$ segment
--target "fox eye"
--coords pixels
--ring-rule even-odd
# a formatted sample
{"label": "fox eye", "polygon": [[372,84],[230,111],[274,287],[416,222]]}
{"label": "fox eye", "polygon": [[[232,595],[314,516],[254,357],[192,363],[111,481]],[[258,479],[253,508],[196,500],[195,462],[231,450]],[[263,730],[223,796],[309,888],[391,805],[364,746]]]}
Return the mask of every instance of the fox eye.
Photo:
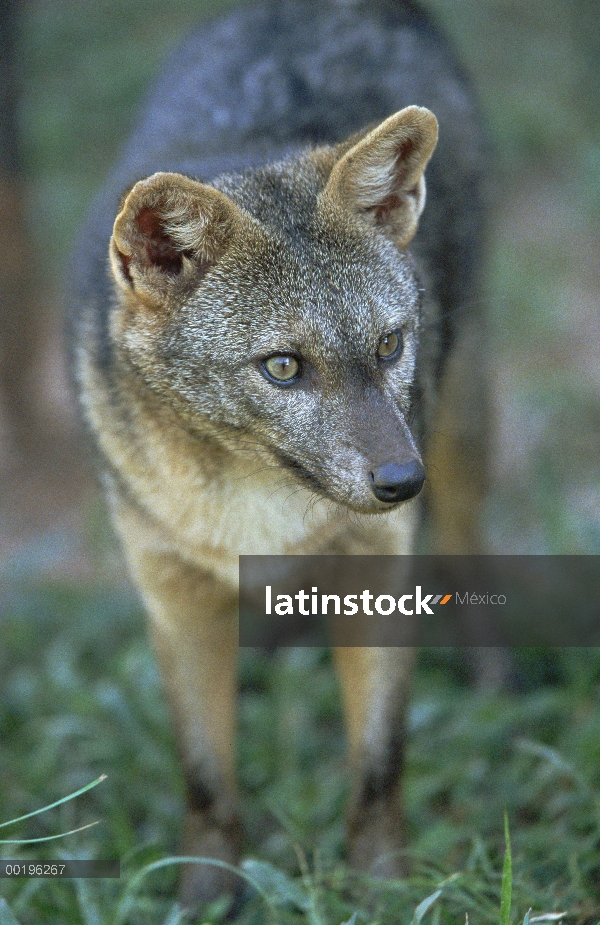
{"label": "fox eye", "polygon": [[397,358],[401,354],[403,347],[403,340],[402,331],[398,329],[382,336],[379,341],[377,351],[378,357],[384,360],[391,360]]}
{"label": "fox eye", "polygon": [[300,370],[300,365],[298,361],[295,357],[287,355],[278,355],[270,357],[263,361],[262,368],[268,379],[278,384],[282,384],[291,382],[298,377]]}

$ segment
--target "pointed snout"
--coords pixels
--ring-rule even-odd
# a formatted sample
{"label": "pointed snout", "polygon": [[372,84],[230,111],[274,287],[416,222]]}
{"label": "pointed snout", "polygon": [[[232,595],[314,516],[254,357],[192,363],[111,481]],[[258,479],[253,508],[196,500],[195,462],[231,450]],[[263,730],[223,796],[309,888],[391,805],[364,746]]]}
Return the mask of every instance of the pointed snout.
{"label": "pointed snout", "polygon": [[353,382],[350,387],[333,394],[330,405],[324,404],[328,419],[335,422],[335,428],[328,428],[328,440],[323,442],[323,450],[326,454],[327,468],[321,466],[320,477],[331,474],[325,487],[329,495],[357,512],[376,515],[388,512],[392,507],[415,497],[421,490],[425,481],[425,471],[419,450],[399,404],[379,389],[359,387]]}
{"label": "pointed snout", "polygon": [[408,500],[416,496],[422,489],[425,479],[425,470],[421,461],[417,457],[399,462],[387,462],[372,469],[369,473],[369,481],[372,492],[379,501],[387,503],[397,503]]}

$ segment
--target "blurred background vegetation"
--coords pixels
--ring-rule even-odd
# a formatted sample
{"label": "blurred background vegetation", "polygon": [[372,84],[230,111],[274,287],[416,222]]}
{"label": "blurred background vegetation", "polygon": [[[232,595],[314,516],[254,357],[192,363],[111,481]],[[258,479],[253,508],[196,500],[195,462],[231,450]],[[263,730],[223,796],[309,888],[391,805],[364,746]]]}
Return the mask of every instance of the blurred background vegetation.
{"label": "blurred background vegetation", "polygon": [[[0,208],[0,582],[0,822],[58,798],[106,770],[110,781],[22,835],[40,835],[99,817],[104,823],[63,850],[123,858],[126,870],[176,849],[183,792],[154,664],[144,637],[141,611],[128,585],[79,434],[63,362],[61,293],[71,246],[90,203],[118,154],[149,81],[182,35],[200,18],[232,6],[232,2],[196,0],[21,0],[0,9],[4,93],[16,117],[9,134],[4,107]],[[378,922],[410,921],[414,906],[443,878],[462,870],[437,918],[487,921],[496,914],[502,846],[502,812],[507,808],[514,835],[516,891],[521,910],[570,908],[578,922],[597,921],[600,914],[600,659],[597,652],[519,653],[515,671],[521,693],[473,692],[461,653],[423,652],[411,715],[407,778],[408,814],[417,874],[391,894],[375,884],[356,884],[339,866],[345,784],[337,693],[324,654],[306,650],[270,663],[244,661],[241,723],[248,730],[241,753],[242,782],[250,797],[248,821],[254,853],[297,874],[294,843],[307,853],[323,907],[313,922],[340,922],[365,902]],[[494,410],[492,487],[485,516],[490,551],[600,554],[600,11],[597,0],[427,0],[426,5],[450,35],[479,95],[494,153],[486,307],[491,333],[489,364]],[[75,887],[36,881],[1,886],[22,922],[109,923],[120,885],[108,882]],[[175,923],[171,876],[153,881],[126,921]],[[280,920],[303,919],[288,901]],[[15,38],[11,72],[5,44],[11,30]],[[222,911],[215,908],[203,920],[218,920]],[[249,910],[247,921],[261,921],[260,912]]]}
{"label": "blurred background vegetation", "polygon": [[[600,270],[598,229],[600,222],[600,16],[596,0],[534,0],[525,4],[512,0],[429,0],[428,6],[451,37],[479,93],[495,155],[496,205],[492,216],[487,302],[493,338],[489,361],[494,407],[493,486],[487,514],[488,537],[493,550],[517,552],[600,552]],[[61,358],[61,288],[69,249],[93,197],[118,154],[148,83],[183,33],[200,18],[232,5],[224,0],[177,0],[168,4],[147,0],[103,0],[88,6],[71,0],[20,0],[15,6],[18,172],[22,188],[22,233],[27,242],[19,280],[25,304],[1,323],[4,396],[0,392],[1,464],[9,489],[2,495],[14,505],[18,494],[22,511],[9,507],[6,518],[22,530],[30,519],[33,531],[42,526],[48,506],[59,520],[82,481],[82,465]],[[7,254],[15,243],[18,223],[11,214],[1,218]],[[34,472],[24,485],[24,470]]]}

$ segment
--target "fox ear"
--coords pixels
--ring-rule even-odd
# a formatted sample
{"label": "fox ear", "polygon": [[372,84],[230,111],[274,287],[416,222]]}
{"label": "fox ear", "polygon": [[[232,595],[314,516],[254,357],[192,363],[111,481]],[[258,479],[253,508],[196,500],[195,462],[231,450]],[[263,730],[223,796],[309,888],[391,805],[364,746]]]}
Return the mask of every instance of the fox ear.
{"label": "fox ear", "polygon": [[438,125],[435,116],[426,108],[410,106],[391,116],[365,136],[339,159],[332,169],[325,191],[325,196],[388,234],[399,247],[405,247],[414,236],[425,201],[424,171],[437,143]]}
{"label": "fox ear", "polygon": [[135,293],[141,301],[154,307],[164,305],[171,297],[199,279],[224,253],[233,234],[237,208],[226,195],[209,186],[176,173],[157,173],[135,184],[125,197],[114,225],[110,246],[110,260],[113,277],[121,290]]}

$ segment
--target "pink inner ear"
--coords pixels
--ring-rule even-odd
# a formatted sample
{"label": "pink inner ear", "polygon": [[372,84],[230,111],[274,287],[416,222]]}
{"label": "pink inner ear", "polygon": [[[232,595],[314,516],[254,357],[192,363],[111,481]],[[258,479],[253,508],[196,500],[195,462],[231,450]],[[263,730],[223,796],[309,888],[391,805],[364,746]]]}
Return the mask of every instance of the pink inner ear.
{"label": "pink inner ear", "polygon": [[406,182],[412,165],[408,162],[417,147],[415,139],[410,137],[400,143],[396,148],[393,181],[387,194],[377,203],[371,206],[366,210],[374,215],[376,221],[385,223],[388,216],[403,205],[406,196],[414,193],[416,188],[406,189]]}
{"label": "pink inner ear", "polygon": [[374,214],[376,222],[381,223],[385,223],[388,216],[402,205],[402,197],[394,194],[389,194],[383,202],[375,206],[370,207],[367,211],[368,211]]}
{"label": "pink inner ear", "polygon": [[394,173],[394,183],[388,197],[394,201],[388,208],[394,208],[398,206],[403,195],[412,192],[406,188],[407,179],[414,165],[410,162],[417,148],[417,144],[414,138],[410,137],[400,143],[397,147],[395,156]]}
{"label": "pink inner ear", "polygon": [[135,220],[137,226],[143,237],[143,262],[147,265],[159,267],[165,273],[175,275],[181,271],[184,252],[177,247],[166,232],[159,216],[151,208],[142,208],[137,214]]}
{"label": "pink inner ear", "polygon": [[412,137],[408,137],[399,144],[396,155],[396,162],[397,168],[400,168],[414,152],[417,147],[417,141]]}
{"label": "pink inner ear", "polygon": [[151,208],[148,207],[140,209],[136,216],[136,222],[142,234],[149,238],[153,238],[161,234],[161,227],[159,218]]}

